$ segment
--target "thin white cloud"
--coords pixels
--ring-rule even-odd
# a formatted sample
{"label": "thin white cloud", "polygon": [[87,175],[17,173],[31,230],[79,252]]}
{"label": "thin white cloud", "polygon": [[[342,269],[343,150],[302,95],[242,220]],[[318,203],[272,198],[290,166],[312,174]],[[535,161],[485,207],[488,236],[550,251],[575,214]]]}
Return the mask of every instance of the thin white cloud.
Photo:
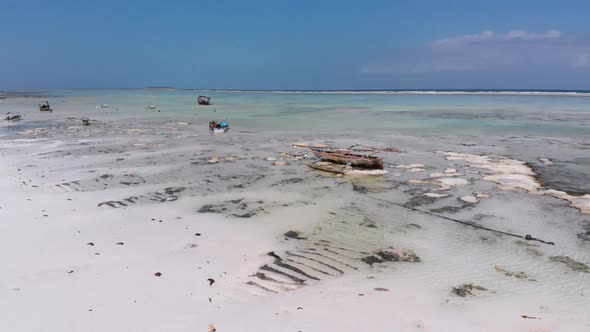
{"label": "thin white cloud", "polygon": [[585,53],[587,54],[581,54],[577,56],[575,64],[576,67],[590,67],[590,53]]}
{"label": "thin white cloud", "polygon": [[536,33],[523,30],[511,30],[504,34],[496,34],[494,31],[486,30],[477,34],[472,34],[455,37],[449,37],[438,40],[432,43],[432,47],[458,47],[466,44],[479,43],[495,43],[505,41],[521,40],[526,41],[531,41],[549,39],[557,39],[563,36],[559,30],[549,30],[544,33]]}
{"label": "thin white cloud", "polygon": [[413,74],[451,72],[464,72],[487,71],[529,68],[535,67],[540,68],[546,67],[554,69],[590,68],[590,43],[562,33],[558,30],[549,30],[541,33],[531,32],[524,30],[511,30],[505,33],[497,33],[489,29],[480,33],[445,38],[435,41],[424,47],[410,50],[398,50],[384,60],[371,62],[362,66],[361,72],[368,74],[387,74],[396,73]]}

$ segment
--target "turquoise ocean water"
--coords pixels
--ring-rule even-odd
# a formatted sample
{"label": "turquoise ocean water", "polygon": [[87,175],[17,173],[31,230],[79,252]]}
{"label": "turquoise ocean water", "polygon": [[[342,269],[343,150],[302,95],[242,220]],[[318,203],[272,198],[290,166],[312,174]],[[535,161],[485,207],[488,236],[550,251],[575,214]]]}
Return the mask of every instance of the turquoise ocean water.
{"label": "turquoise ocean water", "polygon": [[[235,123],[251,129],[269,129],[315,131],[356,131],[371,130],[376,132],[395,130],[406,132],[440,133],[449,132],[455,134],[534,135],[568,137],[590,137],[590,97],[565,95],[477,95],[473,94],[441,95],[370,93],[305,93],[198,91],[155,89],[139,90],[83,90],[49,91],[47,99],[51,102],[57,113],[70,114],[82,113],[92,117],[106,113],[113,117],[130,117],[153,118],[174,116],[206,121],[215,118],[226,118]],[[36,111],[37,98],[27,99],[9,99],[0,104],[0,111]],[[213,106],[196,106],[196,98],[200,93],[212,97]],[[148,111],[144,108],[153,103],[161,112]],[[95,105],[109,103],[109,109],[97,110]]]}

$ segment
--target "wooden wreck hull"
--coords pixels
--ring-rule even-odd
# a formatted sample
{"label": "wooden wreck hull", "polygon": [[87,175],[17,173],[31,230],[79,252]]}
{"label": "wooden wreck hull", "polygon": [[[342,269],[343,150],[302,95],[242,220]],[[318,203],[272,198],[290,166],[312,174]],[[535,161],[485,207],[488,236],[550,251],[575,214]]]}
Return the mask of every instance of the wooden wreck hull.
{"label": "wooden wreck hull", "polygon": [[313,169],[340,175],[347,176],[383,176],[387,171],[380,169],[355,169],[351,167],[342,165],[335,164],[330,162],[315,162],[317,163],[308,164],[309,167]]}
{"label": "wooden wreck hull", "polygon": [[326,151],[319,149],[310,149],[316,156],[322,160],[345,165],[349,164],[352,166],[364,168],[375,169],[383,169],[383,162],[382,158],[377,157],[373,156],[365,156],[352,153],[340,152],[336,152]]}

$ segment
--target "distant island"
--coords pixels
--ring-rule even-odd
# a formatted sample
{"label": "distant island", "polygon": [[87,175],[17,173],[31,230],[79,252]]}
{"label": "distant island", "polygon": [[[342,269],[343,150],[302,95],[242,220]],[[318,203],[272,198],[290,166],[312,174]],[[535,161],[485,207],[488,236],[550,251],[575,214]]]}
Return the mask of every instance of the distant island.
{"label": "distant island", "polygon": [[148,86],[143,89],[160,89],[175,90],[175,88],[171,86]]}

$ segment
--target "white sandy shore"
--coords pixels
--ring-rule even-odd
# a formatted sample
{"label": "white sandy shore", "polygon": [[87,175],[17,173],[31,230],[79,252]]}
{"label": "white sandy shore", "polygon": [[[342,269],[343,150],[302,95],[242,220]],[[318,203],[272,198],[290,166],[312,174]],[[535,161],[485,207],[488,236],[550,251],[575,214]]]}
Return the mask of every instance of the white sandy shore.
{"label": "white sandy shore", "polygon": [[[0,331],[206,331],[210,323],[219,331],[582,331],[590,329],[590,273],[577,271],[550,258],[566,256],[589,265],[588,243],[577,238],[586,217],[564,200],[546,195],[532,195],[524,191],[501,191],[477,169],[464,160],[447,160],[444,155],[411,144],[412,138],[395,137],[397,144],[407,143],[404,154],[386,155],[387,166],[393,171],[383,181],[342,179],[307,169],[305,162],[280,155],[293,150],[290,138],[275,140],[237,131],[221,138],[197,134],[204,124],[105,123],[102,127],[23,135],[21,140],[5,140],[0,143],[0,261],[3,267],[0,276]],[[305,279],[305,284],[259,282],[279,292],[275,294],[247,284],[257,272],[285,280],[285,276],[260,268],[265,265],[276,267],[269,251],[286,259],[289,253],[323,252],[329,259],[315,256],[345,272],[341,275],[312,260],[298,267],[322,280],[311,279],[283,269],[287,273]],[[443,209],[437,213],[522,235],[528,234],[557,243],[552,246],[482,231],[375,199],[397,202],[420,210]],[[416,252],[421,262],[389,262],[368,265],[357,258],[388,247]],[[465,298],[452,294],[452,288],[470,282],[488,289]],[[515,272],[523,272],[536,282],[499,273],[496,266]],[[305,239],[287,239],[282,233],[296,229]],[[240,159],[208,163],[212,157],[236,156]],[[344,246],[338,257],[322,250]],[[285,160],[286,166],[274,166],[268,157]],[[420,164],[419,171],[406,171],[402,165]],[[332,271],[330,276],[317,272],[310,267]],[[164,188],[187,187],[177,194]],[[431,179],[428,174],[451,174],[441,178]],[[476,197],[471,203],[460,202],[462,197]],[[345,147],[351,142],[344,140],[335,143]]]}

